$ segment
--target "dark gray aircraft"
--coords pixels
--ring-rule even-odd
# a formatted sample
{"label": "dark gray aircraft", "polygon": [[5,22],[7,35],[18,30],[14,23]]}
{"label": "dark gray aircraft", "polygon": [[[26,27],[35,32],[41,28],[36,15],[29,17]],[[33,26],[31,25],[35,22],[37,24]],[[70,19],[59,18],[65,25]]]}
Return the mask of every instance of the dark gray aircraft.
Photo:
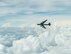
{"label": "dark gray aircraft", "polygon": [[44,23],[48,20],[44,20],[46,21],[42,21],[40,24],[36,24],[39,25],[43,28],[46,29],[45,25],[46,27],[46,25],[51,26],[51,23],[45,24]]}

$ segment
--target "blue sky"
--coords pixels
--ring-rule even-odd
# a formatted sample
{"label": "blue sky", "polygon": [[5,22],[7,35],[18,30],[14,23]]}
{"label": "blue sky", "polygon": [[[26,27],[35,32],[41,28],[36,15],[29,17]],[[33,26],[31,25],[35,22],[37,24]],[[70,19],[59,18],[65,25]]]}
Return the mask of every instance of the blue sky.
{"label": "blue sky", "polygon": [[0,22],[3,23],[4,22],[13,20],[15,22],[17,20],[22,21],[20,20],[31,19],[29,20],[33,19],[33,20],[37,19],[36,22],[37,20],[42,18],[43,20],[45,17],[45,20],[47,16],[49,19],[55,19],[53,20],[58,19],[71,19],[71,15],[70,17],[71,13],[71,0],[0,0]]}

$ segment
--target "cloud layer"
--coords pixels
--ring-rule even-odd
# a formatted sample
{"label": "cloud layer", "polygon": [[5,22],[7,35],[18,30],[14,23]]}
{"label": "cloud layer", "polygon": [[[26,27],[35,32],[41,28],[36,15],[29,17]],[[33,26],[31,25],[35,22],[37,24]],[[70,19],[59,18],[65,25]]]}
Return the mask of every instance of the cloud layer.
{"label": "cloud layer", "polygon": [[67,14],[65,15],[69,14],[67,15],[71,14],[71,1],[69,0],[57,0],[59,1],[55,0],[43,0],[45,1],[41,0],[28,0],[30,1],[26,0],[2,0],[0,3],[0,16],[9,15],[15,15],[24,14],[22,15],[27,14],[41,14],[54,15],[61,15],[59,14],[63,15]]}

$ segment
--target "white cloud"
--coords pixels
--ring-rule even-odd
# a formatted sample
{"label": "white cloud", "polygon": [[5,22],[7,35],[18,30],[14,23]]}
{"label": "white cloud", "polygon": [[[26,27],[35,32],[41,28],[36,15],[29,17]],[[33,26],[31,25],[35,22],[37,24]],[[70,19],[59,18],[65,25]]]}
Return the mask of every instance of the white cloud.
{"label": "white cloud", "polygon": [[[48,52],[48,54],[71,54],[70,50],[71,52],[71,46],[70,48],[68,47],[57,47]],[[46,52],[46,54],[47,54],[47,53]]]}
{"label": "white cloud", "polygon": [[1,26],[2,27],[11,27],[11,23],[9,22],[4,22],[6,23]]}
{"label": "white cloud", "polygon": [[[71,53],[70,51],[71,49],[71,45],[70,47],[71,43],[71,39],[70,35],[71,37],[70,31],[71,29],[66,27],[64,25],[63,28],[59,26],[55,28],[57,28],[56,31],[54,27],[52,30],[48,28],[48,29],[40,33],[40,35],[34,37],[33,35],[30,35],[25,38],[19,39],[21,40],[15,40],[11,38],[13,37],[9,38],[10,36],[10,34],[8,38],[7,34],[4,39],[1,37],[0,38],[1,38],[0,41],[1,41],[7,45],[7,43],[10,44],[8,43],[10,40],[10,38],[12,42],[14,40],[13,44],[10,48],[6,49],[8,50],[7,53],[10,54],[48,54],[46,53],[50,54],[54,54],[52,53],[57,54],[61,53],[59,54]],[[36,30],[38,31],[34,31],[36,32],[40,31],[39,30]],[[67,26],[69,27],[71,25]],[[42,31],[41,29],[40,32],[41,31]],[[24,28],[23,29],[24,31]],[[56,44],[58,45],[55,45]]]}
{"label": "white cloud", "polygon": [[33,54],[41,52],[42,49],[40,47],[39,39],[35,37],[29,36],[28,38],[19,40],[14,42],[13,45],[14,46],[9,49],[9,54],[11,54],[11,52],[14,54],[24,54],[22,53],[27,54]]}
{"label": "white cloud", "polygon": [[5,54],[6,52],[6,47],[4,45],[0,44],[0,54]]}

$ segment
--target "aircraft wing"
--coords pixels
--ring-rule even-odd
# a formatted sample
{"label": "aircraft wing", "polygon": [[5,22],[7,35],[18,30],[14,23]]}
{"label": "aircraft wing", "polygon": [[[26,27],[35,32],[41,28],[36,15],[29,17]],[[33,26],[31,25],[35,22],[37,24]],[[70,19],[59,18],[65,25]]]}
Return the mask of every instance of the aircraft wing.
{"label": "aircraft wing", "polygon": [[40,23],[43,23],[44,24],[47,20],[44,21]]}
{"label": "aircraft wing", "polygon": [[40,26],[45,29],[47,28],[43,25]]}

